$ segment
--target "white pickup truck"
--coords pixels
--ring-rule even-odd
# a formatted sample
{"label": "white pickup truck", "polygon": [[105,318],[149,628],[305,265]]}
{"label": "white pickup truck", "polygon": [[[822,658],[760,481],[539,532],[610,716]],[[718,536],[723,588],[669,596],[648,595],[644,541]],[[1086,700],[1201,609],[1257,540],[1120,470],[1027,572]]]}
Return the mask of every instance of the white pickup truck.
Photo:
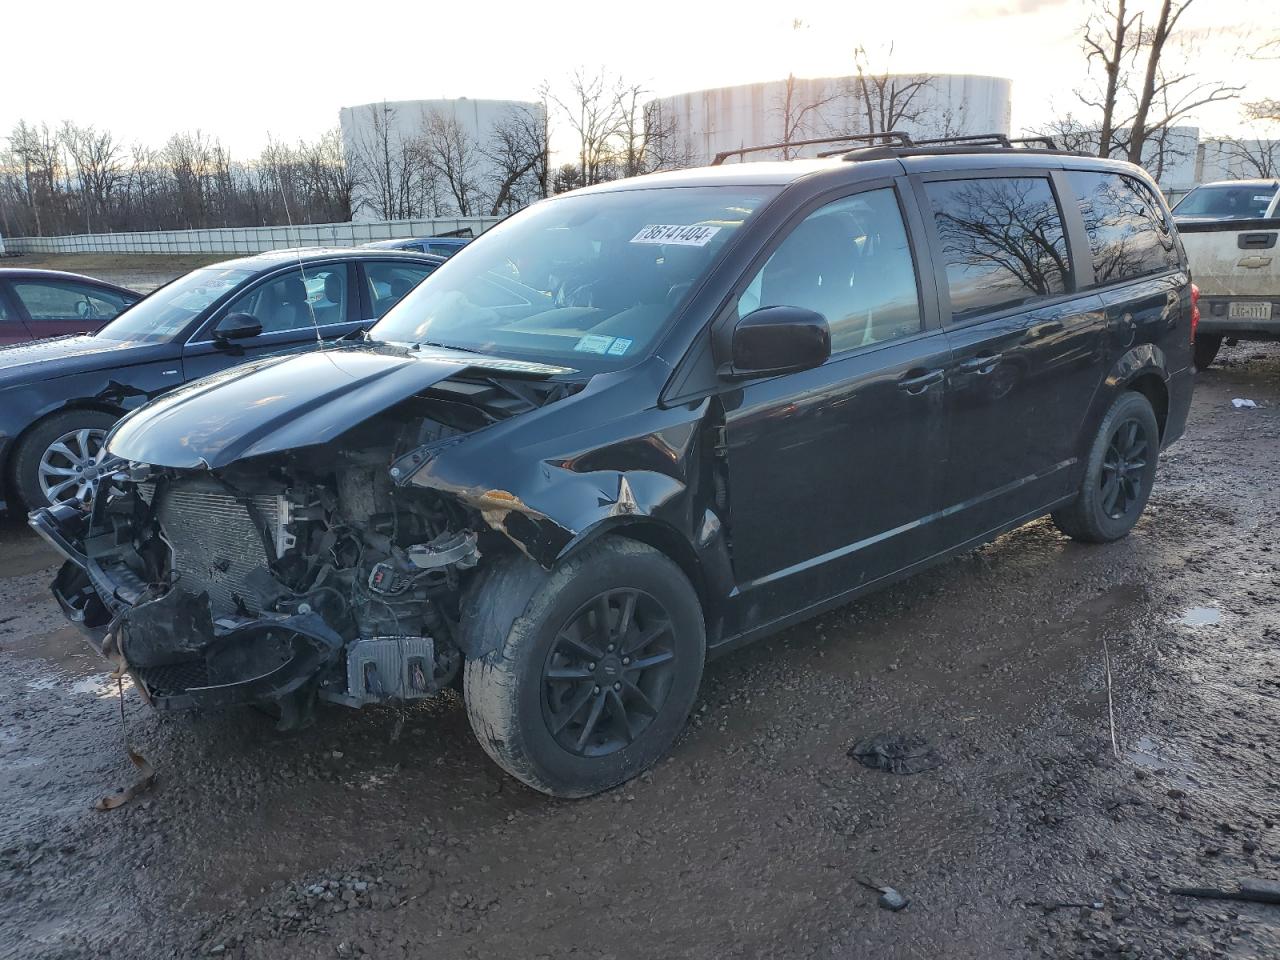
{"label": "white pickup truck", "polygon": [[1172,210],[1188,256],[1193,281],[1199,289],[1200,320],[1195,345],[1195,364],[1200,370],[1210,365],[1224,339],[1265,340],[1280,339],[1280,179],[1223,181],[1206,184],[1191,190]]}

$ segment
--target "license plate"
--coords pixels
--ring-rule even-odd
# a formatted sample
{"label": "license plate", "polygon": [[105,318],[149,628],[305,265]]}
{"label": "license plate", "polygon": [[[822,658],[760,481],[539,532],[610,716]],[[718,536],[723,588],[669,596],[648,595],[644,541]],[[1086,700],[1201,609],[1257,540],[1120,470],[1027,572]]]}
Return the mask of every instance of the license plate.
{"label": "license plate", "polygon": [[1230,302],[1229,307],[1229,319],[1270,320],[1272,316],[1272,304],[1268,302]]}

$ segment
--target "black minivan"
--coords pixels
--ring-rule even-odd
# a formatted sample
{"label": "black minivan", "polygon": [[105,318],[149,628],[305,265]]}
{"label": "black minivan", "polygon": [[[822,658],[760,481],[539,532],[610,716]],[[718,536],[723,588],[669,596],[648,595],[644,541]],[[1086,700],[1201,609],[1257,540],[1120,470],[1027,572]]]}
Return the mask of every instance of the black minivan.
{"label": "black minivan", "polygon": [[632,778],[668,750],[693,704],[706,658],[816,614],[1048,513],[1068,537],[1099,543],[1126,536],[1148,501],[1161,449],[1182,435],[1191,398],[1194,308],[1183,250],[1160,192],[1137,166],[1009,144],[917,145],[896,137],[825,159],[719,165],[608,183],[535,204],[475,240],[393,308],[360,343],[254,362],[179,388],[127,416],[107,439],[108,463],[88,515],[67,504],[34,512],[31,525],[68,557],[53,586],[64,611],[162,710],[268,703],[287,725],[304,722],[318,701],[354,706],[419,699],[458,685],[480,744],[509,773],[547,794],[585,796]]}

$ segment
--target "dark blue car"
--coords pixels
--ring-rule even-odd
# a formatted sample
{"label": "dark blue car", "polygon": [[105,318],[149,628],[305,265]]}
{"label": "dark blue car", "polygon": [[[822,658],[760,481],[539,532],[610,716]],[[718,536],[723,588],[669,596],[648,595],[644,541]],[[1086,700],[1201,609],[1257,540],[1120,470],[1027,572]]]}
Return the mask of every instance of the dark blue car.
{"label": "dark blue car", "polygon": [[367,249],[400,250],[425,253],[446,257],[451,256],[470,242],[471,238],[463,237],[426,237],[422,238],[400,238],[371,242],[362,246]]}
{"label": "dark blue car", "polygon": [[444,261],[438,256],[391,251],[317,250],[276,251],[198,269],[158,289],[94,333],[41,340],[0,349],[0,510],[15,496],[29,508],[91,496],[95,477],[95,462],[108,431],[124,413],[181,384],[259,356],[353,334],[378,319]]}

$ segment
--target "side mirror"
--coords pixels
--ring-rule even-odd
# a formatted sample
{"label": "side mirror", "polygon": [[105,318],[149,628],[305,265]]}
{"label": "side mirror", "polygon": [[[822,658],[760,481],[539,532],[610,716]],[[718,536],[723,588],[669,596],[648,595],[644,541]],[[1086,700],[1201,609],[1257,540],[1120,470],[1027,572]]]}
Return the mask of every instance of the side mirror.
{"label": "side mirror", "polygon": [[251,314],[235,313],[226,316],[220,321],[214,331],[214,339],[220,341],[228,341],[254,338],[262,333],[262,323]]}
{"label": "side mirror", "polygon": [[739,320],[733,331],[731,347],[731,369],[725,371],[728,376],[745,376],[791,372],[818,367],[831,356],[830,332],[826,317],[814,311],[793,306],[771,306],[755,310]]}

